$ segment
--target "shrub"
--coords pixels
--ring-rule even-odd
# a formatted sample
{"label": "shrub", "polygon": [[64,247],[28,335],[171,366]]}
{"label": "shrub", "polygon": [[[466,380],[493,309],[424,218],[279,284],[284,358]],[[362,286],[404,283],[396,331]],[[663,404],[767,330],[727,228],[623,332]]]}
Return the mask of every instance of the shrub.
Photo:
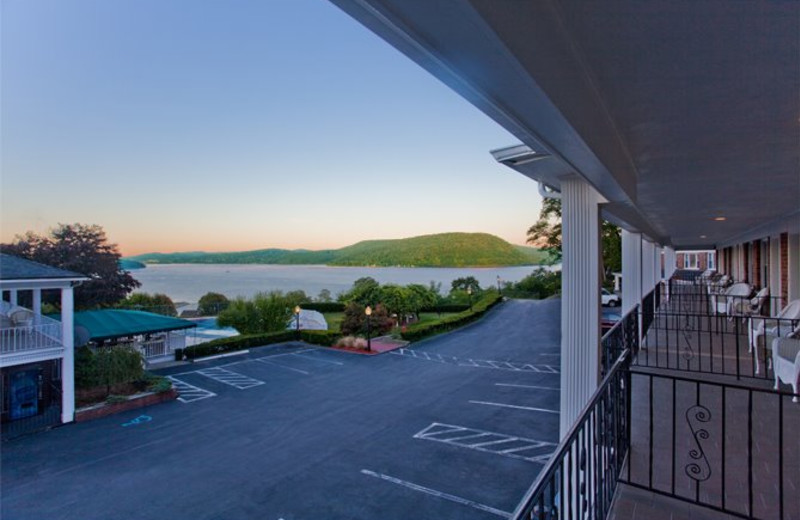
{"label": "shrub", "polygon": [[94,359],[96,364],[97,376],[97,384],[106,386],[109,391],[114,384],[133,382],[142,379],[144,373],[142,356],[138,351],[128,346],[117,346],[113,347],[101,347],[95,353]]}
{"label": "shrub", "polygon": [[87,346],[81,346],[75,350],[74,366],[75,370],[75,386],[79,389],[85,389],[92,388],[99,385],[98,369],[94,352]]}
{"label": "shrub", "polygon": [[[340,328],[342,333],[347,335],[358,334],[366,334],[368,329],[365,311],[365,307],[356,302],[349,302],[345,308],[344,315]],[[369,319],[369,329],[372,334],[384,333],[392,328],[393,322],[389,317],[386,309],[381,303],[373,308],[373,312]]]}
{"label": "shrub", "polygon": [[291,316],[293,306],[288,298],[279,291],[274,291],[267,293],[259,292],[250,300],[239,297],[233,300],[227,308],[219,314],[217,321],[220,327],[230,326],[236,329],[239,333],[249,335],[283,331],[286,327],[287,323]]}
{"label": "shrub", "polygon": [[433,306],[427,307],[422,309],[421,312],[436,313],[456,313],[465,311],[470,309],[468,304],[439,304]]}
{"label": "shrub", "polygon": [[198,306],[198,313],[202,316],[215,316],[226,309],[230,303],[229,299],[223,294],[212,292],[208,292],[199,299]]}
{"label": "shrub", "polygon": [[310,310],[317,311],[322,313],[326,313],[343,312],[345,308],[345,304],[340,302],[304,302],[300,304],[301,308],[305,310]]}
{"label": "shrub", "polygon": [[[187,359],[193,359],[251,348],[292,341],[297,339],[296,331],[290,330],[277,332],[236,336],[218,339],[210,342],[192,346],[183,350]],[[325,346],[330,346],[334,344],[340,335],[333,331],[300,330],[300,339],[307,343]]]}
{"label": "shrub", "polygon": [[295,339],[296,335],[295,331],[284,331],[255,334],[249,334],[223,338],[185,348],[184,353],[187,359],[193,359],[251,348],[277,343],[291,341]]}
{"label": "shrub", "polygon": [[366,350],[368,345],[367,339],[362,338],[353,336],[346,336],[338,339],[335,344],[336,347],[352,348],[353,349]]}
{"label": "shrub", "polygon": [[172,381],[166,377],[157,375],[150,373],[145,373],[144,381],[147,385],[147,391],[158,393],[166,392],[172,388]]}

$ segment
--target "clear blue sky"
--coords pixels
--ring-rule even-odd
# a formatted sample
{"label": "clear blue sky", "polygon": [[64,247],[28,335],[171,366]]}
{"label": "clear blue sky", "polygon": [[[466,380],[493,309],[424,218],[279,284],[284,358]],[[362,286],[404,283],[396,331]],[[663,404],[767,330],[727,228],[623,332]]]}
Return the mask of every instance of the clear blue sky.
{"label": "clear blue sky", "polygon": [[540,205],[535,183],[494,162],[488,150],[517,143],[512,136],[404,56],[325,0],[2,0],[2,168],[0,210],[2,242],[30,229],[41,233],[61,222],[99,223],[126,255],[150,251],[339,247],[369,238],[395,238],[449,231],[476,231],[494,233],[514,243],[524,243],[526,228],[535,221]]}

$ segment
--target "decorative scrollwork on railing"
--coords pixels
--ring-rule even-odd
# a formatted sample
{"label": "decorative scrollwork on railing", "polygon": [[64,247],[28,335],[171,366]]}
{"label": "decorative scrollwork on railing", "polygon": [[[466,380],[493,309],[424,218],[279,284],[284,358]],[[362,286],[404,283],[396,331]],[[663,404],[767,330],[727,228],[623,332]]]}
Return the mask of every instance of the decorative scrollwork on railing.
{"label": "decorative scrollwork on railing", "polygon": [[681,352],[681,358],[688,362],[693,359],[694,353],[692,343],[690,337],[690,333],[686,331],[683,331],[683,336],[685,344]]}
{"label": "decorative scrollwork on railing", "polygon": [[692,479],[700,482],[708,480],[712,474],[709,462],[703,449],[702,441],[709,440],[709,431],[702,426],[711,420],[711,412],[705,407],[701,405],[695,405],[686,410],[686,419],[693,436],[696,447],[689,450],[689,456],[692,460],[686,465],[685,470],[686,474]]}

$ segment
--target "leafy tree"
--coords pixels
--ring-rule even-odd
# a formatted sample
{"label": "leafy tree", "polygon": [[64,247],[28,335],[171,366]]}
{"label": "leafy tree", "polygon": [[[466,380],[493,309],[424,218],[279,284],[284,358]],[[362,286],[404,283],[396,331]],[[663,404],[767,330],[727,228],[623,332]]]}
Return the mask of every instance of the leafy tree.
{"label": "leafy tree", "polygon": [[[120,255],[116,244],[109,244],[102,226],[77,224],[60,224],[46,236],[41,236],[31,232],[16,236],[13,243],[0,245],[0,251],[48,265],[80,273],[90,278],[74,289],[75,307],[80,310],[114,305],[124,298],[141,284],[126,271],[120,267]],[[51,303],[59,303],[51,299]]]}
{"label": "leafy tree", "polygon": [[415,306],[412,300],[415,294],[405,287],[393,284],[388,284],[380,287],[380,294],[379,298],[381,303],[386,307],[388,313],[397,315],[399,321],[404,321],[404,316],[415,311]]}
{"label": "leafy tree", "polygon": [[480,285],[476,278],[472,276],[458,278],[452,281],[451,286],[451,292],[456,291],[465,291],[469,288],[473,289],[472,290],[474,294],[481,290]]}
{"label": "leafy tree", "polygon": [[215,316],[227,308],[230,303],[229,299],[223,294],[212,292],[208,292],[199,299],[198,306],[198,311],[201,316]]}
{"label": "leafy tree", "polygon": [[318,302],[331,302],[332,298],[330,290],[326,289],[322,289],[319,293],[317,299]]}
{"label": "leafy tree", "polygon": [[[366,335],[367,331],[367,318],[365,312],[365,307],[356,302],[349,302],[345,307],[343,320],[340,325],[340,329],[343,334],[348,335],[359,334]],[[392,322],[387,309],[384,305],[378,304],[373,308],[373,312],[369,319],[369,329],[372,336],[383,334],[392,328]]]}
{"label": "leafy tree", "polygon": [[525,298],[542,299],[561,292],[561,271],[550,271],[540,268],[518,282],[514,283],[507,282],[503,289],[503,294],[509,297],[516,298]]}
{"label": "leafy tree", "polygon": [[295,290],[287,292],[284,296],[286,300],[287,305],[292,309],[296,306],[301,305],[306,302],[308,302],[312,299],[302,290]]}
{"label": "leafy tree", "polygon": [[380,299],[380,285],[377,281],[370,277],[362,277],[355,281],[350,291],[342,294],[339,298],[341,302],[357,302],[363,306],[370,305],[375,305]]}
{"label": "leafy tree", "polygon": [[[528,229],[528,243],[546,250],[555,258],[560,260],[562,253],[562,205],[560,199],[548,199],[543,199],[543,204],[537,222]],[[613,272],[621,271],[621,232],[619,227],[606,221],[602,221],[600,237],[602,246],[602,260],[605,278],[609,278]]]}
{"label": "leafy tree", "polygon": [[290,302],[281,291],[274,291],[267,293],[259,292],[250,300],[239,297],[230,302],[229,306],[218,315],[217,322],[221,327],[232,326],[241,334],[255,334],[285,330],[292,313]]}
{"label": "leafy tree", "polygon": [[167,316],[177,316],[177,310],[172,300],[167,295],[159,293],[152,294],[146,293],[134,293],[120,303],[117,307],[134,310],[138,310],[160,314]]}
{"label": "leafy tree", "polygon": [[109,394],[113,385],[121,383],[127,383],[142,379],[144,375],[143,362],[141,354],[136,350],[129,346],[116,346],[112,347],[102,347],[97,349],[94,359],[96,365],[97,383],[106,387],[106,394]]}

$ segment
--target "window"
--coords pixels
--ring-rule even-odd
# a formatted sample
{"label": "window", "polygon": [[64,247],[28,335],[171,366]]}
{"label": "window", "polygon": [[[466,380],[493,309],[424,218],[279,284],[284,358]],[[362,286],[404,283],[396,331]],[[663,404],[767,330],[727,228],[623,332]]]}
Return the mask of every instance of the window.
{"label": "window", "polygon": [[695,253],[687,253],[685,256],[685,269],[698,269],[698,255]]}
{"label": "window", "polygon": [[710,252],[708,253],[707,264],[707,268],[712,270],[716,270],[716,253],[714,252]]}

